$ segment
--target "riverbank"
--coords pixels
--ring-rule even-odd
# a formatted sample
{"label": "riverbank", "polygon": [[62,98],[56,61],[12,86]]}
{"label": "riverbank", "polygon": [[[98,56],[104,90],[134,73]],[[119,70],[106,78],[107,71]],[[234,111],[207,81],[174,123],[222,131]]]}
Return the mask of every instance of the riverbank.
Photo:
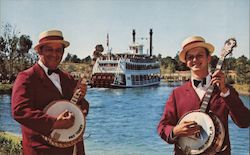
{"label": "riverbank", "polygon": [[[232,86],[235,88],[240,95],[249,96],[250,96],[250,86],[247,84],[233,84]],[[11,94],[12,89],[12,85],[14,84],[0,84],[0,94]],[[167,81],[162,80],[165,82]]]}
{"label": "riverbank", "polygon": [[21,136],[8,132],[1,131],[0,134],[0,155],[21,155],[22,149],[21,140],[22,140]]}
{"label": "riverbank", "polygon": [[240,95],[249,96],[250,96],[250,85],[246,84],[241,84],[243,85],[237,84],[236,84],[231,85],[235,88]]}
{"label": "riverbank", "polygon": [[0,82],[0,94],[11,94],[12,89],[12,85],[14,84],[1,84]]}

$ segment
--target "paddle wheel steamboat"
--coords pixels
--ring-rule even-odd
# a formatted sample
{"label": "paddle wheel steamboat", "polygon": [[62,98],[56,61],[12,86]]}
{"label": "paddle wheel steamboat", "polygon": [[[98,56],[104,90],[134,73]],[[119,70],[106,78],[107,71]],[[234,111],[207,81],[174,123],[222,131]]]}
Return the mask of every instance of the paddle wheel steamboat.
{"label": "paddle wheel steamboat", "polygon": [[[109,52],[103,55],[99,53],[94,53],[94,55],[98,55],[94,60],[94,64],[92,72],[91,82],[90,83],[91,87],[110,88],[119,87],[121,88],[138,87],[156,85],[160,83],[160,63],[153,58],[152,51],[152,35],[153,33],[151,28],[150,31],[150,54],[144,54],[143,48],[143,44],[137,44],[135,41],[135,30],[133,30],[133,43],[129,47],[129,49],[127,53],[112,54]],[[100,50],[103,51],[103,49]]]}

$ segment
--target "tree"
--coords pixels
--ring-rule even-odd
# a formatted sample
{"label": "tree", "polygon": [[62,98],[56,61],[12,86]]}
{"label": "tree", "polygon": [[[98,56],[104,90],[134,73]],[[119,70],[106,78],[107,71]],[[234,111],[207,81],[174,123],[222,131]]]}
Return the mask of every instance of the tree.
{"label": "tree", "polygon": [[177,53],[176,56],[174,58],[177,64],[176,65],[176,70],[181,71],[185,71],[190,69],[186,66],[187,65],[179,60],[179,56]]}
{"label": "tree", "polygon": [[236,58],[232,57],[228,57],[230,58],[225,59],[224,65],[223,65],[226,70],[235,70],[236,64]]}
{"label": "tree", "polygon": [[64,60],[64,62],[68,62],[79,63],[84,61],[80,59],[80,57],[79,59],[77,55],[73,55],[69,53],[68,53]]}
{"label": "tree", "polygon": [[1,35],[0,38],[0,72],[1,76],[5,75],[7,72],[5,62],[6,58],[7,60],[6,49],[5,51],[6,46],[6,42],[5,42],[3,37]]}
{"label": "tree", "polygon": [[167,69],[167,73],[174,73],[175,71],[175,64],[172,62],[171,61],[168,65]]}
{"label": "tree", "polygon": [[161,59],[161,65],[165,68],[167,68],[170,63],[172,63],[172,58],[170,56],[166,56],[168,57]]}
{"label": "tree", "polygon": [[85,58],[81,60],[81,62],[86,63],[91,63],[92,58],[90,57],[92,56],[89,56],[85,57]]}
{"label": "tree", "polygon": [[27,52],[31,49],[32,45],[32,41],[31,41],[29,36],[25,35],[21,35],[21,38],[20,36],[17,46],[18,44],[18,49],[17,47],[18,52],[22,54],[23,53],[29,53]]}
{"label": "tree", "polygon": [[70,62],[71,60],[72,55],[69,53],[68,53],[64,60],[64,62]]}
{"label": "tree", "polygon": [[236,62],[236,68],[235,68],[237,75],[237,83],[243,84],[246,83],[248,83],[249,85],[250,81],[250,64],[248,59],[243,55],[237,59]]}
{"label": "tree", "polygon": [[78,55],[73,55],[71,59],[71,62],[78,63],[81,61],[77,56]]}
{"label": "tree", "polygon": [[161,53],[160,55],[159,53],[157,57],[158,61],[161,61],[162,57]]}
{"label": "tree", "polygon": [[16,74],[20,71],[32,65],[31,63],[35,61],[32,60],[34,57],[29,52],[32,46],[32,41],[31,41],[29,36],[27,35],[21,35],[20,37],[20,32],[17,31],[16,28],[7,23],[8,24],[2,25],[1,29],[0,44],[0,61],[1,65],[0,74],[2,75],[9,76],[15,74]]}
{"label": "tree", "polygon": [[210,68],[211,72],[213,73],[214,72],[218,62],[219,58],[215,55],[213,55],[212,57],[211,55]]}

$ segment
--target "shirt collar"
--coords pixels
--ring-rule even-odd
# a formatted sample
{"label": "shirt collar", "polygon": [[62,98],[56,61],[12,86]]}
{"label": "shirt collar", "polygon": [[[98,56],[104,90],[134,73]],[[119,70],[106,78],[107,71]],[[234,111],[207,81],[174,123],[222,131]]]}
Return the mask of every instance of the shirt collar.
{"label": "shirt collar", "polygon": [[42,68],[45,72],[47,76],[49,76],[48,73],[48,69],[43,63],[39,58],[38,63]]}

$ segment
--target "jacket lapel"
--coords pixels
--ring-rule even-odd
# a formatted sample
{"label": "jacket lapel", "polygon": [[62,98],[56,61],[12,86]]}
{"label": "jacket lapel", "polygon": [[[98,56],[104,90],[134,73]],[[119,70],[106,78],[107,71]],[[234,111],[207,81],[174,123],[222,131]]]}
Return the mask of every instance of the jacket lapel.
{"label": "jacket lapel", "polygon": [[195,91],[193,87],[192,88],[192,84],[190,80],[188,83],[187,81],[186,88],[185,86],[186,92],[187,92],[189,97],[191,97],[187,100],[190,100],[195,106],[195,107],[199,109],[201,105],[201,101],[198,95]]}
{"label": "jacket lapel", "polygon": [[34,66],[34,70],[38,76],[39,79],[40,77],[42,85],[48,89],[48,90],[52,90],[51,93],[55,93],[59,98],[62,98],[62,94],[60,92],[53,83],[48,77],[44,71],[38,63],[37,62]]}
{"label": "jacket lapel", "polygon": [[62,90],[63,95],[64,99],[70,100],[72,98],[74,91],[75,88],[77,84],[77,83],[78,82],[73,79],[69,78],[67,74],[61,71],[59,72],[60,78],[60,79]]}
{"label": "jacket lapel", "polygon": [[67,83],[65,77],[65,76],[61,70],[59,73],[61,85],[62,91],[63,96],[67,98],[66,93],[67,95],[67,88],[68,90],[67,86],[68,88]]}

